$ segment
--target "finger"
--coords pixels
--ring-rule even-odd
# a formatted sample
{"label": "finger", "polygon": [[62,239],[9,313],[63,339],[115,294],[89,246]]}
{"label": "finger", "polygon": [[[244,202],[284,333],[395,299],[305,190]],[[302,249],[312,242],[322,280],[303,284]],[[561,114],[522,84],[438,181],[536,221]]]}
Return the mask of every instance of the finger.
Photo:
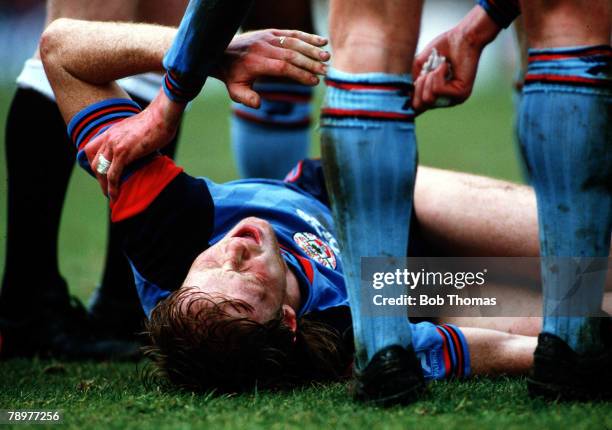
{"label": "finger", "polygon": [[330,53],[322,49],[297,38],[289,37],[283,39],[283,44],[280,44],[280,37],[279,39],[279,46],[283,48],[293,50],[298,52],[318,62],[323,61],[328,61],[330,57]]}
{"label": "finger", "polygon": [[260,96],[247,85],[235,83],[228,85],[228,92],[232,100],[238,103],[242,103],[246,106],[251,107],[256,109],[260,107],[261,101]]}
{"label": "finger", "polygon": [[413,103],[413,107],[416,112],[420,112],[423,110],[422,95],[423,91],[424,77],[418,77],[414,84]]}
{"label": "finger", "polygon": [[326,38],[313,34],[297,30],[273,30],[272,34],[279,37],[283,36],[288,37],[299,39],[309,44],[317,46],[324,46],[329,42]]}
{"label": "finger", "polygon": [[92,163],[91,164],[92,169],[94,172],[102,190],[105,195],[108,195],[107,190],[108,186],[107,177],[108,170],[106,173],[100,173],[98,170],[98,166],[100,161],[100,157],[103,156],[107,160],[111,162],[109,169],[111,168],[113,163],[112,160],[112,148],[109,144],[105,144],[105,145],[101,147],[97,154],[96,154]]}
{"label": "finger", "polygon": [[289,62],[290,63],[313,74],[325,74],[327,70],[326,65],[319,61],[316,61],[291,48],[286,49],[271,47],[272,51],[270,53],[271,57]]}
{"label": "finger", "polygon": [[319,78],[313,74],[307,71],[297,67],[285,61],[268,58],[263,61],[259,67],[261,75],[265,75],[289,78],[306,85],[315,85],[319,83]]}
{"label": "finger", "polygon": [[[108,168],[104,169],[104,166],[101,166],[102,157],[108,162],[112,165],[113,153],[111,144],[106,144],[100,148],[93,161],[92,168],[97,174],[106,175],[110,166],[110,164]],[[99,168],[106,171],[98,171]]]}
{"label": "finger", "polygon": [[106,176],[107,179],[108,195],[111,200],[112,201],[116,200],[119,194],[121,176],[123,172],[125,165],[123,158],[118,156],[113,159],[113,161]]}
{"label": "finger", "polygon": [[433,91],[433,86],[434,72],[430,72],[424,77],[424,81],[422,95],[422,102],[425,107],[431,107],[435,102],[436,97]]}
{"label": "finger", "polygon": [[431,90],[436,98],[442,95],[446,90],[450,81],[449,82],[446,78],[449,70],[449,66],[447,62],[443,62],[437,69],[430,73],[431,77]]}
{"label": "finger", "polygon": [[438,99],[439,98],[444,97],[450,99],[453,105],[460,103],[466,100],[472,90],[461,80],[457,79],[452,79],[448,81],[446,79],[449,69],[449,65],[444,62],[433,74],[435,75],[432,84],[432,90]]}
{"label": "finger", "polygon": [[97,172],[95,172],[96,176],[96,178],[102,191],[104,195],[108,197],[108,183],[107,176],[101,174]]}
{"label": "finger", "polygon": [[108,133],[103,133],[92,140],[88,142],[84,149],[86,156],[91,167],[94,168],[94,161],[97,155],[100,151],[103,146],[107,145],[108,137],[109,137]]}
{"label": "finger", "polygon": [[414,58],[413,63],[412,73],[413,77],[420,77],[421,71],[431,52],[431,48],[427,47],[422,51]]}

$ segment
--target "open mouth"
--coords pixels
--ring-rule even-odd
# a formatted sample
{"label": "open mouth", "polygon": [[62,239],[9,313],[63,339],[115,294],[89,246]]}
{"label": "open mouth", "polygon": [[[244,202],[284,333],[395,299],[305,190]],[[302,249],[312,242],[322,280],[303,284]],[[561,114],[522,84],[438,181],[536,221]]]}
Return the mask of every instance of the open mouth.
{"label": "open mouth", "polygon": [[257,245],[261,245],[262,239],[262,233],[257,227],[250,225],[245,225],[240,228],[232,237],[239,237],[251,240]]}

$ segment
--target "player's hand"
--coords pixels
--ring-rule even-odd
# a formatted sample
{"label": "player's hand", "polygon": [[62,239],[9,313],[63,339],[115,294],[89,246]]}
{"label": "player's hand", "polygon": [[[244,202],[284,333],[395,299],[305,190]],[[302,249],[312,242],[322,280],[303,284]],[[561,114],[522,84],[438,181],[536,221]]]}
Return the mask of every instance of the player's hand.
{"label": "player's hand", "polygon": [[[98,137],[87,144],[85,150],[89,163],[92,168],[104,193],[114,200],[118,197],[121,176],[125,167],[138,159],[150,154],[166,146],[175,135],[185,105],[169,100],[162,89],[148,107],[138,114],[128,118],[114,125]],[[100,154],[111,162],[110,166],[106,175],[100,175],[97,171]]]}
{"label": "player's hand", "polygon": [[[420,112],[437,106],[436,101],[443,97],[449,100],[443,105],[448,106],[462,103],[469,97],[472,91],[480,57],[484,48],[498,33],[500,29],[488,16],[481,7],[476,6],[457,26],[434,39],[414,60],[412,73],[415,78],[415,89],[413,99],[413,107],[415,111]],[[446,57],[447,61],[434,70],[421,76],[421,72],[434,47],[442,57]]]}
{"label": "player's hand", "polygon": [[260,97],[252,88],[253,83],[259,78],[268,77],[278,77],[293,80],[306,85],[316,85],[319,81],[318,75],[326,74],[327,67],[324,63],[330,59],[330,54],[321,48],[327,44],[327,40],[319,36],[299,31],[289,30],[272,30],[268,29],[245,33],[234,38],[226,50],[223,60],[213,75],[224,82],[232,100],[257,109],[260,104]]}

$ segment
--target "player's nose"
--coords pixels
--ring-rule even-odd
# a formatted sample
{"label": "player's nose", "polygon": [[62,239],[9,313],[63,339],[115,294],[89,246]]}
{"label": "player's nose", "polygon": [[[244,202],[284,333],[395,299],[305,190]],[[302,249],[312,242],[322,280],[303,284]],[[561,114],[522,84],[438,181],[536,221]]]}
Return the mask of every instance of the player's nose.
{"label": "player's nose", "polygon": [[246,261],[251,257],[251,253],[246,243],[242,241],[238,240],[231,240],[228,244],[226,250],[227,260],[233,264],[235,270],[240,267],[244,261]]}

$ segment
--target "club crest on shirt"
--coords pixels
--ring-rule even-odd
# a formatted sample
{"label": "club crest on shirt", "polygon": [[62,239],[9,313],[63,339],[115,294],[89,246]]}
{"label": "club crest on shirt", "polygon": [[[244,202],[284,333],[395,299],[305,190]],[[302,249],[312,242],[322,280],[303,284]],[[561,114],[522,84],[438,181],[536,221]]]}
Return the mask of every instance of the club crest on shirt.
{"label": "club crest on shirt", "polygon": [[329,245],[313,233],[307,232],[298,232],[293,235],[293,238],[297,245],[312,259],[326,267],[331,269],[335,269],[337,265],[335,254]]}

